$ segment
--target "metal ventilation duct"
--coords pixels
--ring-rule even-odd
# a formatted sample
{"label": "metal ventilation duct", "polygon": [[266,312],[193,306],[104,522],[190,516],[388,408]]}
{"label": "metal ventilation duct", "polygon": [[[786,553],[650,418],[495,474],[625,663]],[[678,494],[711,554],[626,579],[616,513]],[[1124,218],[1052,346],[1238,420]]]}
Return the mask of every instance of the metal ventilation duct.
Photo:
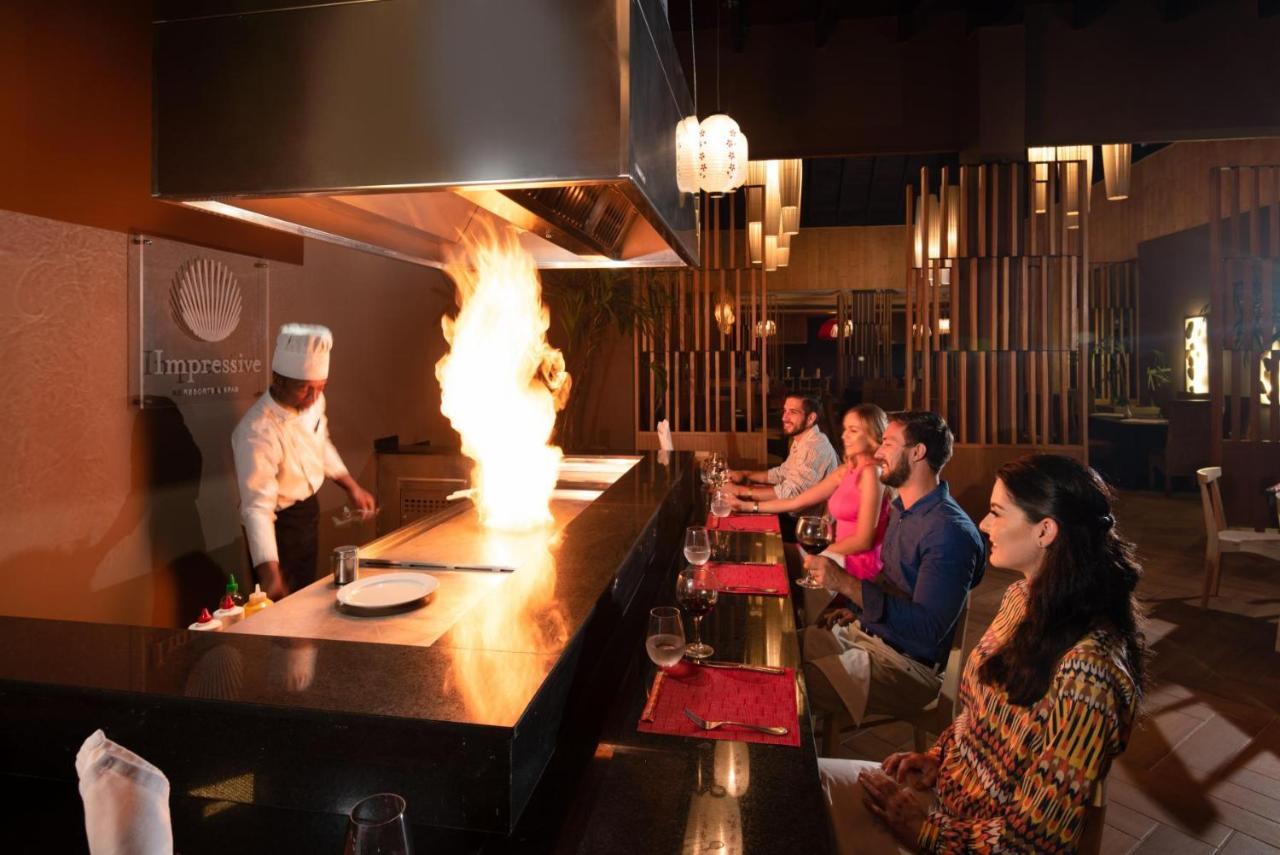
{"label": "metal ventilation duct", "polygon": [[693,110],[660,0],[158,0],[155,36],[153,195],[233,217],[436,267],[469,232],[507,222],[521,230],[521,241],[543,267],[607,265],[678,266],[698,263],[695,204],[676,188],[674,133],[677,122]]}

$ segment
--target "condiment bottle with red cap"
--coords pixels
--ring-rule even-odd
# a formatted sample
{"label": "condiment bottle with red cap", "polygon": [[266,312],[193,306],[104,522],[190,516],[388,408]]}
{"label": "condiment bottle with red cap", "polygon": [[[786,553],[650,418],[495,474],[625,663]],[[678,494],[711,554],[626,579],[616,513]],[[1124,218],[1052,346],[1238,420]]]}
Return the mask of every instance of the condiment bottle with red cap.
{"label": "condiment bottle with red cap", "polygon": [[195,631],[217,631],[221,630],[223,625],[221,621],[211,615],[208,609],[204,608],[196,622],[192,623],[188,628]]}
{"label": "condiment bottle with red cap", "polygon": [[219,607],[214,613],[214,618],[220,620],[224,626],[229,626],[243,619],[244,615],[244,608],[236,604],[229,593],[223,597]]}

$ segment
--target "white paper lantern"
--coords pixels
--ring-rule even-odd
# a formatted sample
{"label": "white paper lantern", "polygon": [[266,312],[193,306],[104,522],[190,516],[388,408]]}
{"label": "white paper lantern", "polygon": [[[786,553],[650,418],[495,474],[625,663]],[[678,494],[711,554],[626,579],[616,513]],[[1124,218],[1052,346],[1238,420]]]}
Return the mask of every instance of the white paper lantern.
{"label": "white paper lantern", "polygon": [[701,189],[713,195],[721,195],[731,191],[744,182],[747,165],[747,143],[736,122],[726,114],[715,114],[701,121],[699,133],[698,182]]}
{"label": "white paper lantern", "polygon": [[746,135],[739,130],[736,136],[736,149],[734,159],[737,165],[736,172],[737,178],[734,189],[744,186],[747,181],[749,174],[749,168],[743,168],[743,164],[749,164],[748,155],[748,140]]}
{"label": "white paper lantern", "polygon": [[696,193],[698,189],[698,170],[699,124],[696,116],[689,116],[679,122],[676,127],[676,174],[678,190],[682,193]]}

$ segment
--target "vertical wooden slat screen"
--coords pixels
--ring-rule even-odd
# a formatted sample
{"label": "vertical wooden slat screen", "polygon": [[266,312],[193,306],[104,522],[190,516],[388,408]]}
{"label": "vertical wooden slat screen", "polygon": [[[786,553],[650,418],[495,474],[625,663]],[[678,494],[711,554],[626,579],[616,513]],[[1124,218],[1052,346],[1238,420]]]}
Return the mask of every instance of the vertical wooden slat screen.
{"label": "vertical wooden slat screen", "polygon": [[1089,278],[1089,364],[1091,389],[1096,400],[1123,400],[1136,403],[1142,398],[1146,386],[1140,382],[1139,297],[1138,268],[1136,259],[1127,261],[1091,264]]}
{"label": "vertical wooden slat screen", "polygon": [[1210,460],[1225,467],[1226,462],[1274,460],[1280,438],[1280,282],[1280,165],[1215,167],[1210,172],[1209,212],[1211,289],[1209,319],[1209,384],[1212,418]]}
{"label": "vertical wooden slat screen", "polygon": [[[1088,316],[1088,289],[1082,279],[1087,268],[1087,212],[1081,211],[1078,228],[1066,229],[1063,184],[1068,178],[1067,163],[1047,163],[1049,209],[1039,215],[1034,211],[1035,173],[1022,163],[964,165],[955,173],[932,176],[922,169],[919,185],[907,188],[907,227],[914,227],[916,212],[925,219],[923,257],[918,268],[914,252],[909,253],[905,321],[907,407],[942,412],[962,445],[1003,446],[1071,446],[1081,453],[1087,444],[1087,402],[1089,375],[1081,356],[1083,322]],[[960,194],[953,218],[944,203],[937,257],[929,257],[928,219],[932,205],[921,203],[931,192],[944,200],[949,192]],[[1087,193],[1084,169],[1070,171],[1080,193]]]}
{"label": "vertical wooden slat screen", "polygon": [[[675,271],[655,269],[637,273],[637,285],[662,312],[652,334],[635,333],[636,448],[656,448],[656,423],[666,417],[679,448],[727,450],[734,456],[764,459],[767,394],[767,369],[777,337],[764,338],[765,321],[776,318],[767,294],[766,275],[759,264],[751,265],[746,240],[736,230],[738,216],[731,197],[715,200],[701,194],[699,201],[701,267]],[[722,330],[715,312],[724,303],[732,310],[733,324]]]}

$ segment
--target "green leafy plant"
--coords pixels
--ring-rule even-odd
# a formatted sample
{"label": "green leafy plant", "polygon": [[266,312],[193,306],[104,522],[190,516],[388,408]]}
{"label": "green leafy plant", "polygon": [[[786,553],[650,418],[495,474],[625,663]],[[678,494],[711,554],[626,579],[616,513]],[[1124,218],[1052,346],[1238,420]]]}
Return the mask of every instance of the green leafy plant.
{"label": "green leafy plant", "polygon": [[1149,352],[1148,366],[1145,371],[1148,391],[1154,392],[1170,383],[1172,379],[1172,368],[1169,364],[1167,358],[1161,350],[1153,350]]}
{"label": "green leafy plant", "polygon": [[[637,331],[651,335],[668,305],[659,289],[648,289],[633,272],[591,268],[551,272],[544,277],[544,291],[551,307],[552,320],[562,334],[562,349],[575,389],[560,417],[559,437],[562,447],[571,448],[581,443],[580,433],[585,412],[587,381],[598,369],[597,358],[600,346],[613,335],[624,336]],[[655,380],[665,384],[665,374],[655,362],[649,367],[655,372]]]}

